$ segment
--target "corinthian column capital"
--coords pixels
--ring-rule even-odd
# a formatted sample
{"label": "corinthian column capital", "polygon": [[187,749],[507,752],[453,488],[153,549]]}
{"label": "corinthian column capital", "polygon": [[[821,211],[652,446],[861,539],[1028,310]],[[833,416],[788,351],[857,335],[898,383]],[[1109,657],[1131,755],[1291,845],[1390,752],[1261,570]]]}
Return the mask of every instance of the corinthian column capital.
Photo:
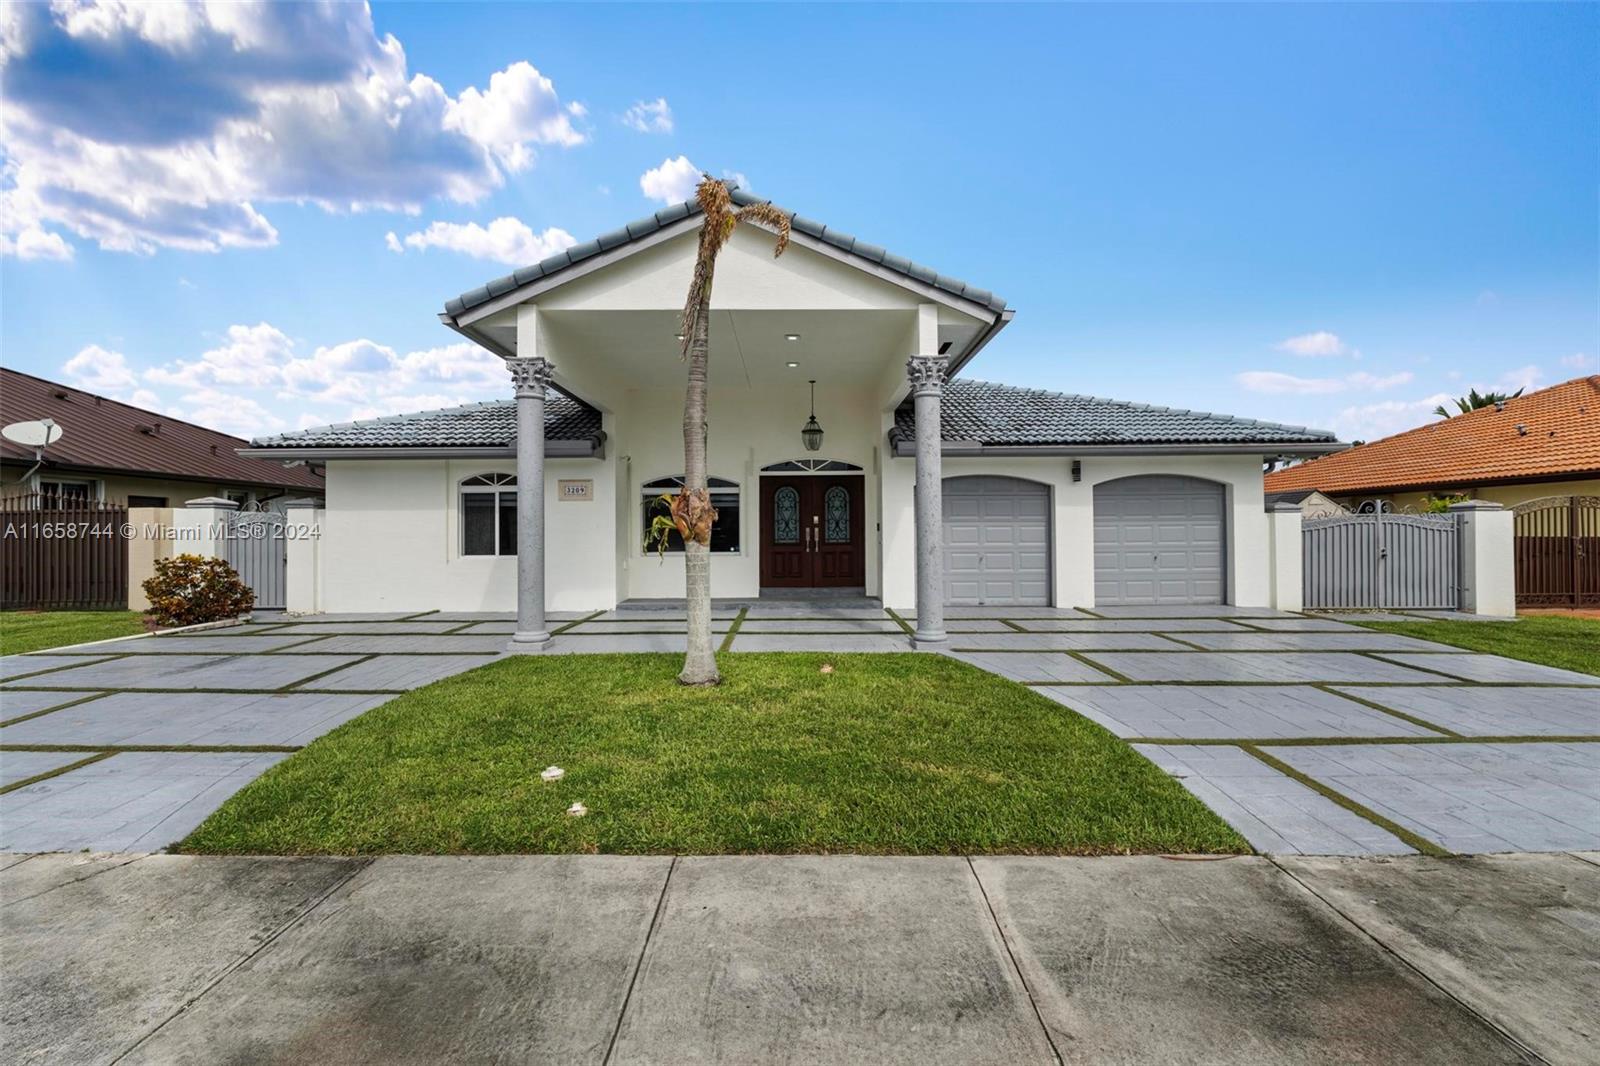
{"label": "corinthian column capital", "polygon": [[913,355],[907,361],[906,366],[908,378],[914,395],[931,394],[940,394],[946,379],[947,360],[944,356],[928,355]]}
{"label": "corinthian column capital", "polygon": [[528,357],[526,358],[507,358],[505,362],[511,374],[517,396],[542,396],[553,379],[553,364],[541,357]]}

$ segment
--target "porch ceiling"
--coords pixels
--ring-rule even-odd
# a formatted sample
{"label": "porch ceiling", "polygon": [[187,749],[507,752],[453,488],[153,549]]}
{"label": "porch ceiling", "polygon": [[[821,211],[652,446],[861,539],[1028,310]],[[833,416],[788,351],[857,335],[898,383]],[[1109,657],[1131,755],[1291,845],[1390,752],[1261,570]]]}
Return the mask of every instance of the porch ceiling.
{"label": "porch ceiling", "polygon": [[[711,322],[711,360],[716,388],[761,388],[802,383],[812,378],[828,387],[873,387],[883,380],[891,364],[902,363],[909,353],[909,339],[916,313],[902,309],[781,311],[755,310],[713,310]],[[540,322],[541,349],[556,364],[558,380],[567,377],[580,393],[585,391],[676,386],[683,382],[678,313],[664,310],[543,311]],[[950,338],[958,348],[977,332],[977,326],[950,325]],[[504,338],[508,347],[514,346],[515,337]]]}

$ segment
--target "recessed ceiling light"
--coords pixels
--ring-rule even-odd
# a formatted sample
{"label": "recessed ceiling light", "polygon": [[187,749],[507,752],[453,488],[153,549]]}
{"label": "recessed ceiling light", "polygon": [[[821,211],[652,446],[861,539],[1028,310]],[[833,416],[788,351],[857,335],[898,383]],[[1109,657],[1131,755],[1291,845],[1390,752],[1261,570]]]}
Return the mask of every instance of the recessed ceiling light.
{"label": "recessed ceiling light", "polygon": [[795,361],[788,361],[785,365],[789,368],[797,368],[799,365],[799,363]]}
{"label": "recessed ceiling light", "polygon": [[678,333],[674,335],[676,340],[681,341],[684,339],[684,335],[682,333]]}
{"label": "recessed ceiling light", "polygon": [[800,334],[796,333],[788,333],[784,335],[786,340],[792,342],[796,342],[800,340]]}

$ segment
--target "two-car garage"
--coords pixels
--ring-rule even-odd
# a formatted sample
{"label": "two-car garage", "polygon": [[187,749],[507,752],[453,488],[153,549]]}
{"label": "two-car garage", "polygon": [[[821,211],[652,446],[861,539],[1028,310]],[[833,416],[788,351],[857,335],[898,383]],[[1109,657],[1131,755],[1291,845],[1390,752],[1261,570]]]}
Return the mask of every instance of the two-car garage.
{"label": "two-car garage", "polygon": [[[1195,478],[1153,475],[1110,480],[1093,486],[1094,588],[1096,605],[1217,604],[1225,598],[1225,496],[1222,484]],[[963,606],[1047,605],[1052,602],[1051,557],[1051,491],[1049,485],[1011,477],[963,476],[943,480],[945,597],[948,604]]]}

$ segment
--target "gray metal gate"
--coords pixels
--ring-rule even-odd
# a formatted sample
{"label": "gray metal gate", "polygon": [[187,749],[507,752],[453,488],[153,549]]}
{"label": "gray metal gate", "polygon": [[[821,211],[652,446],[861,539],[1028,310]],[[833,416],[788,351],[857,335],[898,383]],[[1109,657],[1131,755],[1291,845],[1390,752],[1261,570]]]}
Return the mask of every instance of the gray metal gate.
{"label": "gray metal gate", "polygon": [[1381,513],[1307,517],[1302,524],[1304,606],[1309,609],[1383,609],[1387,608],[1454,609],[1459,605],[1459,528],[1456,514],[1405,514]]}
{"label": "gray metal gate", "polygon": [[280,609],[286,607],[286,584],[287,556],[285,518],[284,514],[267,511],[239,511],[230,516],[228,537],[226,541],[226,560],[239,574],[242,580],[256,592],[255,609]]}

